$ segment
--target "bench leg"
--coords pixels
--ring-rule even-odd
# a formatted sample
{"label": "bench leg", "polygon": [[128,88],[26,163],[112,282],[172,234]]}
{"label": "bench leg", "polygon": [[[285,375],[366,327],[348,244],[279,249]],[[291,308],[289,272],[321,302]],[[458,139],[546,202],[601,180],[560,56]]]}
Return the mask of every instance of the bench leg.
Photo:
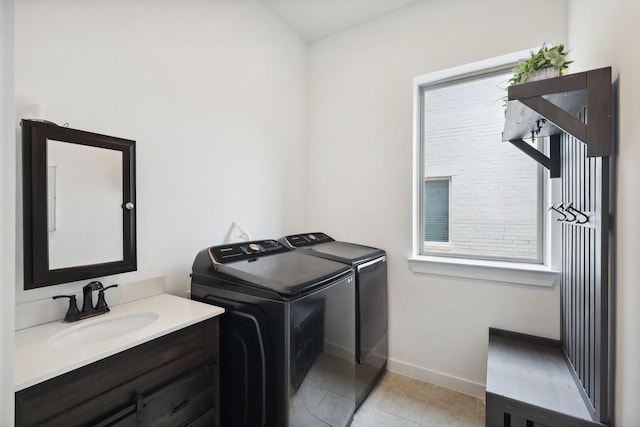
{"label": "bench leg", "polygon": [[503,397],[495,395],[491,393],[487,392],[486,395],[486,427],[511,427],[509,426],[504,426],[504,401]]}

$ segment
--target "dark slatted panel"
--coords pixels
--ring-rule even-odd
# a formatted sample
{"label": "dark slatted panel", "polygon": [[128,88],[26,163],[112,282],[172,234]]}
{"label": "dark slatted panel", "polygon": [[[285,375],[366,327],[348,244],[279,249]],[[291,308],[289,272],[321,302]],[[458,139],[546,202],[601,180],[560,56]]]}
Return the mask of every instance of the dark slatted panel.
{"label": "dark slatted panel", "polygon": [[587,157],[586,144],[563,133],[561,150],[562,164],[562,200],[563,204],[572,203],[575,208],[590,215],[589,224],[579,225],[574,222],[563,222],[562,231],[563,235],[561,289],[562,342],[564,350],[584,391],[585,398],[589,401],[595,419],[601,419],[601,414],[607,414],[608,396],[608,227],[609,208],[608,204],[609,172],[608,157]]}

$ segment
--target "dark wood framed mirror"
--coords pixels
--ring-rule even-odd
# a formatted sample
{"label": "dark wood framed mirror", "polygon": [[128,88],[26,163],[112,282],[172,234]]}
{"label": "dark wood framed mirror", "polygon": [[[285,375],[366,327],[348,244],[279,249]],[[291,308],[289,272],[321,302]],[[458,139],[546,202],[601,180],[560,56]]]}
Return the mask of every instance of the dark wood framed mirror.
{"label": "dark wood framed mirror", "polygon": [[137,270],[136,239],[135,162],[135,141],[63,127],[51,122],[25,119],[22,123],[24,290]]}

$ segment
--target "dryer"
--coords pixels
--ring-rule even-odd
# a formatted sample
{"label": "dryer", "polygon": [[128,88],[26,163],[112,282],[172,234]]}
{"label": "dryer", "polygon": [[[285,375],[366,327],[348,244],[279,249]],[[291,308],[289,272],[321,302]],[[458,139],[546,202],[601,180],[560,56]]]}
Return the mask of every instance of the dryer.
{"label": "dryer", "polygon": [[385,250],[358,244],[338,241],[323,233],[316,232],[286,236],[280,240],[289,247],[301,252],[316,257],[336,261],[353,267],[356,273],[356,396],[356,409],[364,401],[386,370],[388,358],[388,308],[387,259]]}
{"label": "dryer", "polygon": [[223,426],[244,427],[349,426],[355,411],[355,278],[352,267],[334,261],[308,256],[290,249],[274,239],[210,247],[199,252],[193,263],[191,285],[191,299],[224,307],[226,311],[220,318],[221,418]]}

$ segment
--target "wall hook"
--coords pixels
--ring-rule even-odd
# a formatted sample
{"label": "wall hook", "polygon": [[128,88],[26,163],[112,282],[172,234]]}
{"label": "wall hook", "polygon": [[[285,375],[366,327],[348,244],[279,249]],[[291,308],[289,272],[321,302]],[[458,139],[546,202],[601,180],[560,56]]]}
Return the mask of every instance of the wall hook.
{"label": "wall hook", "polygon": [[572,203],[571,203],[564,209],[569,212],[573,215],[574,212],[578,215],[585,219],[581,221],[577,220],[576,216],[576,220],[575,220],[577,224],[584,224],[589,222],[589,216],[581,211],[575,208],[574,208]]}
{"label": "wall hook", "polygon": [[567,219],[566,215],[565,214],[561,209],[562,209],[562,204],[561,204],[556,207],[557,206],[552,205],[548,210],[553,210],[563,216],[561,217],[563,218],[558,218],[555,220],[560,221],[566,221]]}
{"label": "wall hook", "polygon": [[564,206],[562,204],[559,206],[564,212],[566,217],[567,214],[571,216],[573,218],[568,218],[564,221],[569,222],[573,222],[577,220],[577,218],[568,208],[571,204]]}

